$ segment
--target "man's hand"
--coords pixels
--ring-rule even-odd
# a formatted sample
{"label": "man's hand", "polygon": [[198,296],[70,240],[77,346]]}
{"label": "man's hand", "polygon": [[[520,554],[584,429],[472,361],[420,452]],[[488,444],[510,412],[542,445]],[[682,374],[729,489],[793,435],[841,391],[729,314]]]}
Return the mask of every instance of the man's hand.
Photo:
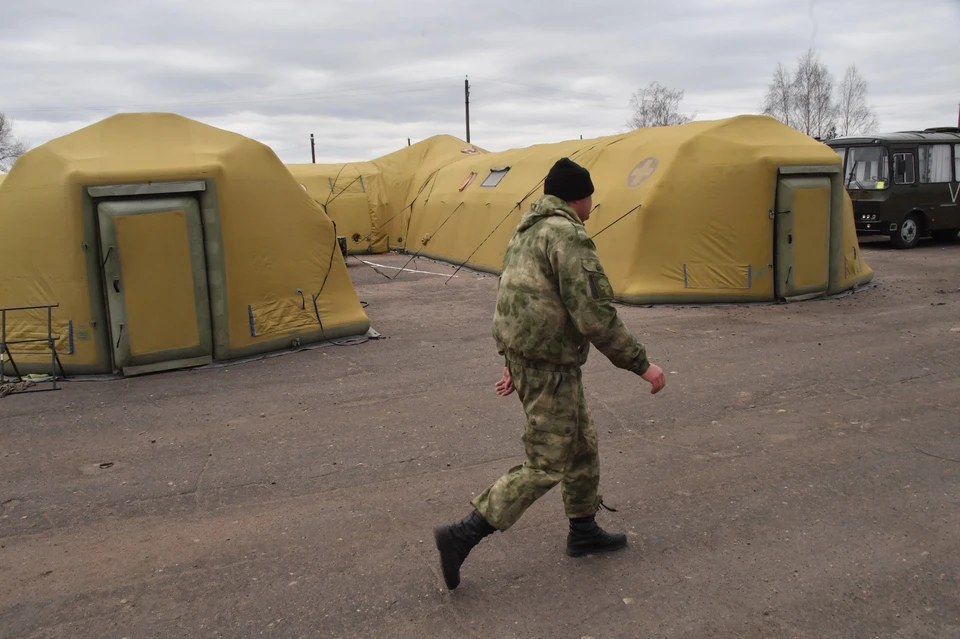
{"label": "man's hand", "polygon": [[508,369],[505,365],[503,372],[503,376],[497,383],[495,387],[497,394],[504,397],[508,396],[513,393],[515,389]]}
{"label": "man's hand", "polygon": [[652,385],[651,394],[656,394],[665,387],[665,378],[662,370],[658,365],[651,364],[646,372],[640,377]]}

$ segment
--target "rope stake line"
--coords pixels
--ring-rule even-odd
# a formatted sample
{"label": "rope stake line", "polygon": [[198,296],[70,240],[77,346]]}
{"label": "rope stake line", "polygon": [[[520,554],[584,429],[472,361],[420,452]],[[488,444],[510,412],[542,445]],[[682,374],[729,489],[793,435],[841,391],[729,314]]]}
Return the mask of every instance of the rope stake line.
{"label": "rope stake line", "polygon": [[[443,227],[464,204],[462,200],[451,212],[434,232],[430,234],[430,238],[432,239],[434,235],[442,229]],[[422,247],[415,253],[411,257],[397,273],[392,279],[395,280],[406,268],[413,260],[417,258],[422,251],[427,247],[425,242]]]}
{"label": "rope stake line", "polygon": [[596,233],[590,236],[591,239],[595,238],[605,231],[619,222],[632,213],[638,210],[643,206],[641,204],[631,209],[621,216],[616,220],[605,227]]}
{"label": "rope stake line", "polygon": [[[432,172],[420,188],[417,194],[410,203],[399,212],[380,224],[376,230],[380,231],[388,224],[409,209],[411,209],[424,190],[434,177],[438,174],[442,167],[440,167]],[[406,246],[406,241],[404,241],[404,249]]]}

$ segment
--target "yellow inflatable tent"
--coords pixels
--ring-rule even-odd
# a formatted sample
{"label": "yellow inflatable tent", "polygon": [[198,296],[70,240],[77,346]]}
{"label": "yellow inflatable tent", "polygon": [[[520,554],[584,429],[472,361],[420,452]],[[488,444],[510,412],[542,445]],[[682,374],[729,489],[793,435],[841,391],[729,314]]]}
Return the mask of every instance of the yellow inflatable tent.
{"label": "yellow inflatable tent", "polygon": [[742,116],[725,120],[696,122],[681,126],[644,129],[605,138],[560,143],[467,157],[438,168],[430,185],[402,215],[406,251],[496,273],[500,269],[506,245],[522,213],[543,193],[543,180],[552,163],[568,156],[591,170],[595,187],[594,210],[585,228],[592,235],[618,300],[629,303],[739,302],[805,299],[839,292],[869,282],[873,273],[860,254],[849,198],[842,185],[840,157],[828,147],[767,116]]}
{"label": "yellow inflatable tent", "polygon": [[[337,246],[332,222],[268,147],[250,139],[172,114],[120,114],[50,142],[22,155],[0,189],[0,231],[5,241],[0,256],[0,308],[58,304],[52,313],[58,355],[67,373],[121,372],[132,374],[204,364],[331,338],[366,333],[369,325]],[[44,338],[47,334],[46,310],[7,312],[5,331],[6,340]],[[36,351],[14,358],[21,370],[49,370],[51,359],[44,343],[12,344],[11,351]]]}
{"label": "yellow inflatable tent", "polygon": [[335,164],[287,164],[288,168],[295,178],[321,205],[336,225],[338,235],[346,237],[348,251],[354,253],[381,253],[404,246],[403,229],[404,215],[414,198],[425,191],[438,168],[466,157],[486,152],[449,135],[437,135],[370,162]]}

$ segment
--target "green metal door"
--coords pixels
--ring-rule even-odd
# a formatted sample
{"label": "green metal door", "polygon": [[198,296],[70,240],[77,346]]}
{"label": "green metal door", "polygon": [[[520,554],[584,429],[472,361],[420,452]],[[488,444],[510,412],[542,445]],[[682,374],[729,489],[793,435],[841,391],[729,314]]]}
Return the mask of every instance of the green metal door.
{"label": "green metal door", "polygon": [[131,375],[205,364],[212,361],[212,340],[209,301],[202,226],[198,203],[192,198],[164,198],[146,200],[101,202],[98,207],[104,289],[106,293],[114,363],[126,375]]}
{"label": "green metal door", "polygon": [[778,299],[791,300],[803,299],[822,295],[828,290],[830,273],[831,201],[831,185],[829,177],[813,176],[781,178],[778,182],[775,233],[775,246],[776,294]]}

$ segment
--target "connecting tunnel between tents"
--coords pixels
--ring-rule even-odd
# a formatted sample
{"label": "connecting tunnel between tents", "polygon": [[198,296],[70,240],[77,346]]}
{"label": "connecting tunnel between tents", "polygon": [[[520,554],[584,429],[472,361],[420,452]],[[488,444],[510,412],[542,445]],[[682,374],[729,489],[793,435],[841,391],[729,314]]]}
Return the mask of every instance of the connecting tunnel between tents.
{"label": "connecting tunnel between tents", "polygon": [[387,218],[390,187],[384,180],[378,166],[371,162],[345,164],[290,164],[286,166],[296,179],[321,206],[336,226],[336,234],[346,238],[348,252],[384,253],[388,250],[387,237],[380,229]]}
{"label": "connecting tunnel between tents", "polygon": [[[351,282],[329,218],[267,146],[244,137],[171,114],[120,114],[50,142],[22,155],[0,187],[0,230],[6,241],[0,255],[0,308],[54,305],[52,329],[59,357],[67,373],[144,373],[232,359],[303,344],[365,333],[370,324]],[[5,339],[10,341],[20,371],[50,371],[50,356],[44,342],[15,343],[47,336],[46,310],[6,312]]]}
{"label": "connecting tunnel between tents", "polygon": [[437,135],[372,161],[337,164],[288,164],[287,167],[297,180],[323,208],[336,225],[338,235],[346,238],[348,253],[381,253],[404,246],[405,222],[408,218],[404,216],[417,196],[427,190],[438,169],[466,157],[482,154],[484,150],[448,135]]}

